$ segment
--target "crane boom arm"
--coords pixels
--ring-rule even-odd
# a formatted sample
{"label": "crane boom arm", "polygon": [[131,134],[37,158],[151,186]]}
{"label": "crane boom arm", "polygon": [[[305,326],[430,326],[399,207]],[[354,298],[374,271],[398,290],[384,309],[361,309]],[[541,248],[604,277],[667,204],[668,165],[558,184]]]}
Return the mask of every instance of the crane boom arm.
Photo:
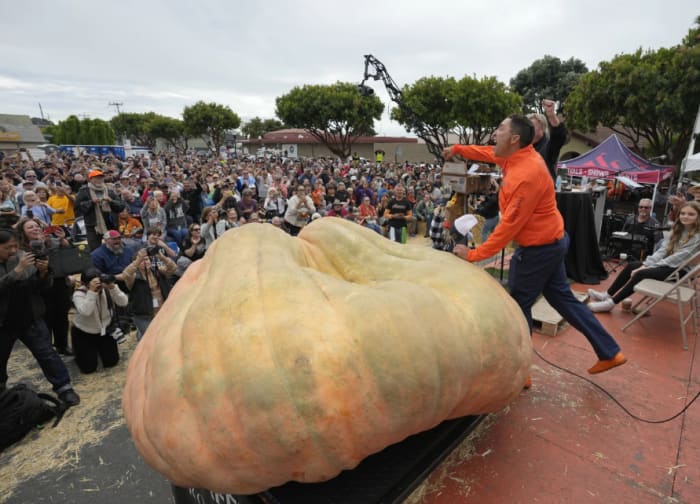
{"label": "crane boom arm", "polygon": [[364,74],[362,82],[358,85],[358,89],[361,95],[368,96],[374,93],[372,89],[364,84],[368,79],[379,80],[383,82],[392,101],[396,103],[400,109],[410,120],[412,129],[418,137],[424,140],[429,151],[441,161],[443,160],[442,155],[442,146],[436,142],[434,136],[430,134],[424,122],[403,100],[402,92],[388,73],[384,64],[372,55],[370,54],[364,56],[365,60],[364,69]]}

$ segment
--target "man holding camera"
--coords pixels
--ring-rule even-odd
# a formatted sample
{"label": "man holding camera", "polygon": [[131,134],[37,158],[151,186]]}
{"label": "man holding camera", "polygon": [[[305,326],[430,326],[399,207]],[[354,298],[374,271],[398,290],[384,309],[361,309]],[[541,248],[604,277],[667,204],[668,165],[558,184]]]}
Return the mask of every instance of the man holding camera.
{"label": "man holding camera", "polygon": [[131,259],[136,251],[135,247],[124,246],[122,234],[115,230],[111,230],[104,233],[102,244],[91,252],[93,264],[101,273],[116,275],[119,280],[119,276],[127,265],[131,262]]}
{"label": "man holding camera", "polygon": [[129,291],[129,299],[133,313],[133,321],[137,331],[137,340],[141,339],[145,333],[151,321],[167,298],[170,290],[170,279],[177,269],[175,262],[166,255],[166,251],[157,244],[157,236],[155,245],[150,245],[151,236],[149,236],[149,247],[139,250],[131,263],[124,269],[122,276]]}
{"label": "man holding camera", "polygon": [[39,364],[45,376],[52,385],[59,398],[70,407],[80,403],[80,397],[73,389],[67,368],[58,354],[51,344],[51,338],[44,320],[46,308],[40,292],[51,285],[52,278],[48,268],[48,259],[38,259],[30,252],[21,251],[14,231],[7,229],[0,229],[0,390],[4,390],[8,378],[7,371],[7,364],[16,340],[20,339],[30,350]]}
{"label": "man holding camera", "polygon": [[118,325],[112,324],[112,320],[117,316],[114,306],[126,307],[128,300],[127,296],[117,285],[115,276],[101,273],[96,268],[90,268],[81,274],[81,286],[73,293],[73,302],[75,309],[72,326],[72,338],[76,364],[82,373],[88,374],[96,371],[99,357],[104,368],[114,367],[119,361],[119,354],[117,343],[125,337]]}

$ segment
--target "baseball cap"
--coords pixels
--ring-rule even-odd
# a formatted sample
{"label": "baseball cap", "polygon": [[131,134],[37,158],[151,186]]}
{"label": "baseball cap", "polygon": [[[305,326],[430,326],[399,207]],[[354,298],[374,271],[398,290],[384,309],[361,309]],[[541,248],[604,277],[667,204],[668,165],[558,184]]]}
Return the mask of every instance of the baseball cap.
{"label": "baseball cap", "polygon": [[94,169],[89,172],[88,178],[90,179],[94,177],[100,176],[104,176],[104,173],[100,170]]}
{"label": "baseball cap", "polygon": [[119,238],[121,237],[121,235],[118,231],[114,230],[110,230],[103,234],[103,239],[108,240],[106,239]]}

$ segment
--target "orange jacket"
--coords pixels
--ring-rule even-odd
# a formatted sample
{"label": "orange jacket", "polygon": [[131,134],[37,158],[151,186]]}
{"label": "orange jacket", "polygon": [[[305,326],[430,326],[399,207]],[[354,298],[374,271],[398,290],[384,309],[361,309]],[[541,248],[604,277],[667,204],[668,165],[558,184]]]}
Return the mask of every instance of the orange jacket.
{"label": "orange jacket", "polygon": [[554,186],[546,165],[543,159],[531,145],[521,149],[509,157],[505,158],[493,156],[493,146],[470,146],[454,145],[451,151],[467,159],[498,164],[503,168],[503,181],[499,196],[499,206],[501,213],[501,220],[485,243],[475,249],[469,250],[467,259],[472,262],[488,258],[497,253],[514,239],[521,246],[534,246],[551,244],[564,236],[564,222],[557,206]]}

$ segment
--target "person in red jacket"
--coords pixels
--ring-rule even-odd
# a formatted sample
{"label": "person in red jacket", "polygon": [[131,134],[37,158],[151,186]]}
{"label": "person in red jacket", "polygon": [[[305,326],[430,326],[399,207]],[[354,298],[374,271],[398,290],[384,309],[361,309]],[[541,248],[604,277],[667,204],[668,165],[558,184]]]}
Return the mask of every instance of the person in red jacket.
{"label": "person in red jacket", "polygon": [[442,155],[447,161],[458,155],[466,159],[497,164],[503,168],[503,180],[499,196],[499,205],[502,220],[485,242],[475,249],[469,249],[464,245],[456,245],[452,253],[471,262],[492,257],[514,239],[518,246],[511,259],[508,279],[510,294],[520,306],[532,331],[531,309],[540,294],[575,328],[587,338],[600,360],[587,371],[592,374],[609,370],[626,362],[618,344],[586,306],[577,300],[569,287],[564,262],[570,241],[564,229],[563,219],[557,207],[554,188],[545,162],[532,145],[534,128],[529,119],[522,115],[514,114],[503,120],[493,135],[495,146],[473,146],[455,145],[444,150]]}

